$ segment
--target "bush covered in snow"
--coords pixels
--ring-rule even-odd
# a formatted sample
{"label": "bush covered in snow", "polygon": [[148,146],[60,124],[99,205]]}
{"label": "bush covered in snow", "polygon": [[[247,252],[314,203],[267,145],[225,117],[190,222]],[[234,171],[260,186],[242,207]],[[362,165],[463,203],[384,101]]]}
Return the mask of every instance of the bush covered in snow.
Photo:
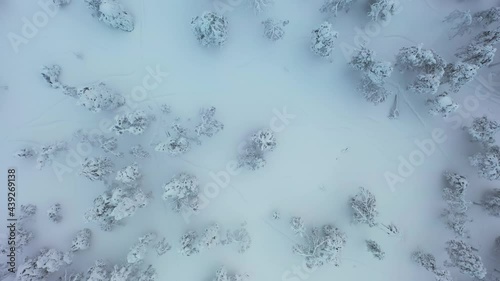
{"label": "bush covered in snow", "polygon": [[444,118],[448,117],[451,114],[456,111],[459,107],[459,105],[455,102],[452,99],[448,94],[447,92],[444,92],[433,98],[427,100],[426,105],[428,106],[429,110],[429,114],[436,116],[440,115]]}
{"label": "bush covered in snow", "polygon": [[289,20],[279,20],[271,18],[269,18],[261,23],[264,25],[264,36],[268,39],[272,41],[277,41],[283,38],[285,34],[285,30],[284,27],[289,24]]}
{"label": "bush covered in snow", "polygon": [[157,238],[156,234],[152,233],[147,233],[139,238],[139,240],[130,250],[127,255],[127,263],[132,264],[140,262],[144,260],[147,253],[149,247],[153,241]]}
{"label": "bush covered in snow", "polygon": [[147,115],[143,110],[137,110],[126,114],[120,115],[115,116],[115,124],[109,129],[114,132],[118,135],[123,135],[121,134],[128,133],[134,135],[139,135],[143,134],[145,130],[150,126],[151,117]]}
{"label": "bush covered in snow", "polygon": [[343,10],[347,13],[350,9],[352,5],[356,0],[326,0],[323,4],[320,9],[321,12],[326,13],[333,14],[331,15],[337,16],[338,12]]}
{"label": "bush covered in snow", "polygon": [[311,231],[304,236],[304,242],[295,245],[293,248],[294,253],[304,257],[307,268],[314,269],[329,264],[336,266],[340,266],[342,252],[347,240],[345,234],[335,227],[331,225],[325,225],[321,228],[316,227],[311,229]]}
{"label": "bush covered in snow", "polygon": [[97,157],[89,157],[85,159],[81,166],[80,175],[85,177],[92,181],[104,181],[108,175],[112,173],[113,163],[110,159],[106,157],[99,156]]}
{"label": "bush covered in snow", "polygon": [[125,31],[130,32],[134,30],[134,18],[126,11],[124,6],[117,0],[85,0],[86,5],[92,11],[92,16],[107,25],[111,27]]}
{"label": "bush covered in snow", "polygon": [[90,111],[96,113],[103,111],[108,111],[113,110],[124,105],[125,101],[124,97],[119,94],[105,84],[101,82],[83,87],[77,89],[77,93],[78,97],[77,104],[84,107]]}
{"label": "bush covered in snow", "polygon": [[205,11],[201,16],[194,17],[191,22],[191,26],[196,38],[202,46],[209,47],[215,47],[224,45],[227,39],[228,29],[228,22],[226,17],[217,14],[217,13]]}
{"label": "bush covered in snow", "polygon": [[62,218],[61,209],[61,204],[57,203],[52,205],[51,205],[49,209],[47,210],[47,214],[49,218],[52,222],[58,223],[61,222]]}
{"label": "bush covered in snow", "polygon": [[397,13],[399,6],[399,1],[397,0],[373,0],[372,3],[370,7],[370,11],[368,15],[373,21],[378,22],[386,22],[391,19],[391,17]]}
{"label": "bush covered in snow", "polygon": [[138,210],[147,206],[150,201],[150,196],[146,194],[141,190],[136,188],[124,188],[116,186],[114,188],[106,192],[94,199],[93,207],[85,213],[85,220],[88,222],[97,222],[104,231],[109,231],[124,219],[133,215]]}
{"label": "bush covered in snow", "polygon": [[71,251],[75,252],[78,251],[86,250],[90,248],[92,233],[90,229],[86,228],[84,228],[76,233],[76,235],[72,241],[71,247]]}
{"label": "bush covered in snow", "polygon": [[361,223],[366,224],[371,227],[376,226],[377,224],[377,220],[378,212],[376,204],[376,199],[374,195],[368,190],[360,186],[360,191],[356,195],[351,198],[351,207],[353,210],[353,221],[356,223]]}
{"label": "bush covered in snow", "polygon": [[55,157],[61,152],[66,151],[68,148],[67,142],[61,141],[46,145],[43,145],[38,148],[29,147],[25,147],[16,152],[14,155],[19,158],[30,159],[36,156],[36,168],[40,170],[48,165],[50,165]]}
{"label": "bush covered in snow", "polygon": [[126,167],[122,169],[117,171],[115,179],[117,181],[127,185],[135,185],[139,180],[142,176],[142,175],[139,170],[139,167],[137,163],[133,163],[132,165],[126,166]]}
{"label": "bush covered in snow", "polygon": [[383,260],[385,257],[385,253],[377,242],[373,240],[365,240],[366,243],[368,251],[372,253],[374,257],[380,260]]}
{"label": "bush covered in snow", "polygon": [[412,260],[417,264],[421,266],[427,270],[433,273],[436,281],[453,281],[453,280],[449,271],[444,269],[437,266],[435,257],[431,254],[418,250],[419,251],[414,251],[411,255]]}

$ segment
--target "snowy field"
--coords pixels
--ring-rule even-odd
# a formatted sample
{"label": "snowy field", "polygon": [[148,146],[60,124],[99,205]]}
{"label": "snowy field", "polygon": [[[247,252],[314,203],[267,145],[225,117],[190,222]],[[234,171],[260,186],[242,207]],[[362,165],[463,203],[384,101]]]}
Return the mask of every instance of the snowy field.
{"label": "snowy field", "polygon": [[[446,183],[443,173],[447,170],[467,177],[469,184],[465,197],[468,202],[481,202],[484,192],[499,187],[498,180],[483,179],[468,158],[484,149],[478,142],[473,142],[463,126],[471,126],[474,118],[484,116],[500,122],[500,80],[496,58],[454,94],[443,84],[435,95],[447,91],[460,108],[445,118],[430,115],[425,101],[433,95],[418,94],[407,89],[416,72],[400,73],[396,67],[384,85],[392,93],[380,104],[369,103],[357,89],[363,74],[348,64],[361,42],[375,52],[375,59],[394,63],[400,48],[420,45],[433,50],[449,63],[458,61],[454,54],[480,32],[496,28],[499,22],[450,39],[452,25],[442,22],[453,10],[477,12],[499,5],[500,1],[401,0],[396,13],[382,23],[371,21],[368,15],[371,1],[357,0],[347,12],[339,11],[336,17],[319,11],[324,0],[279,0],[257,15],[244,0],[120,1],[134,20],[134,31],[126,32],[110,27],[93,17],[84,0],[74,0],[50,15],[41,7],[50,0],[5,0],[0,3],[1,58],[0,79],[0,151],[2,179],[0,197],[1,239],[7,240],[8,169],[16,168],[16,213],[19,217],[21,204],[35,204],[38,211],[29,227],[35,238],[16,255],[16,269],[24,263],[24,257],[35,257],[43,247],[67,253],[77,232],[85,227],[93,231],[90,249],[75,252],[70,263],[43,277],[17,280],[56,280],[66,272],[87,272],[97,259],[106,260],[107,266],[127,264],[127,255],[140,236],[154,231],[160,241],[164,236],[172,248],[161,257],[150,246],[143,262],[133,266],[143,269],[152,264],[159,280],[214,280],[217,269],[224,265],[230,273],[249,274],[248,280],[318,281],[337,280],[432,280],[435,275],[412,260],[412,252],[418,250],[435,255],[437,266],[448,270],[454,280],[476,280],[455,266],[445,268],[447,240],[458,239],[472,246],[481,258],[488,273],[484,280],[500,279],[500,254],[494,251],[495,240],[500,234],[499,218],[488,214],[482,206],[469,204],[465,226],[469,234],[459,238],[440,215],[447,205],[442,195]],[[79,173],[86,157],[107,156],[113,163],[113,173],[105,176],[108,183],[115,177],[117,171],[137,161],[142,176],[135,187],[152,194],[149,205],[140,209],[110,231],[103,231],[96,222],[85,222],[84,214],[93,204],[94,199],[110,188],[101,180],[92,181]],[[291,217],[301,217],[307,228],[331,224],[345,233],[346,241],[340,256],[340,265],[327,264],[310,269],[292,247],[305,240],[290,228]],[[60,65],[60,82],[79,88],[102,81],[125,98],[125,104],[116,109],[94,113],[76,104],[75,99],[48,85],[41,76],[42,66]],[[219,245],[190,256],[180,254],[180,237],[190,229],[200,233],[213,223],[219,223],[222,233],[244,223],[251,240],[251,248],[240,254],[237,245]],[[200,137],[201,145],[192,142],[189,151],[176,156],[154,150],[158,144],[168,138],[173,122],[192,129],[200,122],[199,109],[216,107],[215,118],[225,127],[211,137]],[[172,211],[172,202],[163,200],[164,185],[181,172],[198,178],[200,207],[196,213]],[[219,12],[228,19],[227,39],[223,47],[203,47],[196,39],[190,22],[205,11]],[[274,134],[276,147],[265,154],[266,165],[256,170],[246,168],[232,169],[252,134],[265,128]],[[360,191],[363,186],[377,198],[377,227],[354,222],[350,199]],[[138,109],[148,113],[150,125],[142,134],[116,134],[108,130],[117,114],[128,113]],[[311,31],[327,20],[338,33],[330,59],[321,57],[311,51]],[[66,149],[54,155],[43,169],[37,170],[35,160],[12,157],[14,153],[25,147],[37,147],[66,140]],[[73,136],[78,129],[92,130],[118,139],[118,150],[125,156],[116,157]],[[270,17],[288,21],[283,38],[274,42],[263,36],[264,26],[260,23]],[[365,240],[377,241],[386,257],[379,261],[367,249]],[[60,202],[62,220],[56,224],[47,217],[47,209]],[[137,159],[128,153],[129,148],[140,143],[151,156]],[[396,94],[400,118],[388,119]],[[387,235],[382,227],[391,223],[398,227],[399,235]],[[16,274],[8,273],[1,280],[15,280]],[[7,253],[2,253],[0,262],[7,265]],[[281,219],[272,219],[273,211],[279,211]],[[129,277],[115,280],[140,280],[136,277]]]}

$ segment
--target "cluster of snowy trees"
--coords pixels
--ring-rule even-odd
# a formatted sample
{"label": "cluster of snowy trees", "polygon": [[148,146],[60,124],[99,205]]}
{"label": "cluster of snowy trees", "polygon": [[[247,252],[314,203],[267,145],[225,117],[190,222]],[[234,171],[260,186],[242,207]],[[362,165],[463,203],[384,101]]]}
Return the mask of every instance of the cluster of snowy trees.
{"label": "cluster of snowy trees", "polygon": [[103,231],[111,231],[115,225],[122,223],[124,219],[133,215],[140,209],[146,207],[151,202],[151,195],[146,193],[137,187],[121,186],[117,184],[112,184],[111,189],[94,199],[93,206],[85,214],[85,220],[88,222],[97,222]]}
{"label": "cluster of snowy trees", "polygon": [[196,212],[199,207],[199,183],[196,177],[185,173],[181,173],[172,178],[172,179],[163,186],[163,200],[171,202],[172,208],[175,212],[187,211],[191,211]]}
{"label": "cluster of snowy trees", "polygon": [[239,253],[244,253],[250,248],[252,240],[248,231],[246,228],[246,224],[244,223],[239,227],[234,230],[228,230],[224,233],[216,222],[210,225],[200,234],[193,230],[188,231],[180,238],[180,253],[185,256],[191,256],[211,249],[220,245],[224,245],[235,244]]}
{"label": "cluster of snowy trees", "polygon": [[37,147],[29,146],[22,148],[18,151],[14,153],[14,157],[25,159],[29,159],[36,158],[36,168],[40,170],[47,166],[51,164],[54,158],[60,153],[67,150],[67,143],[63,141],[59,141],[61,142],[57,142],[50,144],[44,145]]}
{"label": "cluster of snowy trees", "polygon": [[294,233],[302,238],[302,242],[294,245],[293,250],[294,253],[303,257],[308,268],[313,269],[329,264],[340,267],[343,249],[347,241],[347,237],[341,230],[332,225],[325,225],[321,227],[314,227],[310,229],[306,228],[303,221],[300,217],[293,217],[290,222],[291,229]]}
{"label": "cluster of snowy trees", "polygon": [[63,84],[59,81],[61,72],[61,67],[58,65],[52,65],[50,66],[43,66],[41,73],[42,77],[47,83],[51,87],[55,89],[61,89],[64,94],[77,99],[77,105],[83,106],[88,110],[95,113],[103,111],[110,111],[122,106],[125,104],[125,98],[102,82],[92,84],[81,87],[74,87]]}
{"label": "cluster of snowy trees", "polygon": [[212,137],[224,129],[223,123],[215,119],[216,107],[210,107],[200,109],[200,122],[192,129],[187,128],[176,122],[171,127],[171,131],[167,132],[168,138],[155,144],[155,151],[161,152],[165,152],[171,156],[178,156],[188,152],[192,148],[192,143],[201,144],[200,138],[204,136],[207,137]]}
{"label": "cluster of snowy trees", "polygon": [[469,158],[472,166],[477,168],[480,177],[490,180],[496,180],[500,179],[500,147],[495,144],[495,134],[499,131],[500,125],[495,121],[489,119],[485,116],[473,118],[472,126],[466,128],[473,142],[480,142],[482,151],[477,153]]}

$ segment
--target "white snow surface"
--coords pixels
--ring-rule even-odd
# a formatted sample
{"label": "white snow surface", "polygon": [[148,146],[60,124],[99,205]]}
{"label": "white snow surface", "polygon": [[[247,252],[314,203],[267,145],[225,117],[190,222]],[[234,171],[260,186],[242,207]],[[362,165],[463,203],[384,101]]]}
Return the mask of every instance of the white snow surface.
{"label": "white snow surface", "polygon": [[[472,118],[485,114],[500,121],[498,85],[487,84],[489,69],[481,70],[477,78],[452,97],[462,106],[478,87],[496,87],[496,94],[478,102],[480,106],[445,119],[428,116],[424,97],[406,91],[400,73],[393,74],[389,81],[400,83],[400,117],[396,120],[387,119],[391,101],[373,107],[356,89],[360,76],[346,64],[351,59],[342,53],[342,42],[353,46],[358,31],[369,24],[366,1],[356,1],[348,15],[341,11],[332,23],[339,34],[331,63],[309,51],[311,31],[329,17],[319,12],[323,0],[278,0],[262,14],[256,15],[243,3],[224,13],[229,22],[228,40],[222,48],[205,48],[199,45],[191,30],[191,18],[214,8],[213,0],[121,0],[135,19],[135,30],[129,33],[113,29],[92,18],[83,1],[74,1],[60,10],[15,52],[6,36],[11,32],[21,35],[24,17],[30,20],[42,10],[35,0],[5,0],[0,3],[0,62],[0,86],[9,86],[0,90],[0,170],[4,176],[10,167],[17,168],[18,204],[34,203],[43,211],[55,202],[61,202],[64,219],[60,224],[50,224],[44,213],[37,215],[35,239],[17,259],[37,253],[41,246],[68,252],[75,232],[86,226],[93,232],[91,249],[74,256],[72,268],[85,272],[98,257],[122,264],[130,247],[147,231],[166,237],[174,250],[160,257],[150,253],[145,260],[157,269],[160,280],[208,280],[222,264],[235,271],[248,273],[251,280],[372,280],[432,280],[433,274],[411,262],[410,253],[419,248],[435,255],[440,265],[446,259],[445,242],[453,238],[453,234],[438,217],[445,204],[441,196],[444,170],[460,173],[469,179],[468,200],[479,201],[484,191],[499,184],[480,179],[467,158],[480,150],[478,143],[471,143],[461,126],[470,125]],[[165,139],[164,130],[158,123],[141,136],[127,136],[120,139],[119,150],[126,152],[130,146],[140,143],[151,153],[151,157],[137,160],[143,173],[142,189],[153,193],[154,201],[111,232],[104,232],[95,224],[84,225],[83,214],[106,188],[102,182],[92,182],[77,174],[84,156],[64,152],[54,160],[69,167],[70,171],[58,177],[51,167],[38,171],[32,161],[11,157],[14,152],[27,145],[36,145],[70,139],[75,130],[99,128],[101,120],[111,121],[116,112],[93,113],[75,104],[73,99],[47,86],[39,74],[41,65],[62,65],[61,79],[70,85],[85,85],[102,81],[125,96],[131,96],[135,87],[143,85],[143,78],[158,67],[169,74],[139,102],[127,99],[127,106],[156,110],[163,103],[170,104],[173,113],[195,126],[200,108],[217,107],[216,119],[224,123],[224,130],[177,158],[153,150],[149,143]],[[369,39],[368,47],[375,50],[379,59],[392,62],[400,47],[422,43],[452,62],[455,49],[467,42],[465,37],[448,40],[449,27],[440,22],[454,9],[482,10],[498,3],[494,1],[402,0],[401,12]],[[161,199],[163,184],[183,171],[199,178],[201,194],[214,176],[226,172],[226,164],[237,159],[238,149],[251,132],[274,125],[277,111],[285,110],[295,117],[275,133],[278,145],[266,157],[267,165],[256,171],[243,170],[237,175],[230,176],[229,183],[196,215],[187,220],[173,211]],[[309,227],[331,223],[347,234],[341,267],[325,266],[294,279],[286,279],[286,274],[303,265],[303,259],[291,252],[296,241],[287,224],[291,216],[301,216]],[[252,239],[252,247],[242,255],[230,247],[219,247],[187,258],[178,254],[179,239],[185,231],[203,229],[215,221],[226,228],[235,228],[245,220]],[[401,239],[390,237],[378,229],[351,223],[352,214],[348,202],[362,185],[377,197],[380,222],[394,222],[403,232]],[[470,244],[477,248],[490,272],[498,262],[491,249],[500,231],[500,223],[477,206],[467,212],[475,221],[467,225],[471,232]],[[404,181],[391,189],[384,176],[387,171],[396,174],[401,161],[419,149],[415,142],[431,140],[434,130],[443,130],[445,136]],[[261,21],[270,16],[290,20],[284,40],[270,42],[264,38]],[[383,261],[376,260],[366,249],[365,239],[376,240],[387,254]],[[129,154],[122,158],[113,158],[116,167],[125,167],[135,161]],[[456,269],[451,269],[456,280],[468,280]],[[271,220],[273,210],[280,210],[282,220]],[[3,187],[0,198],[2,208],[8,201]],[[70,152],[80,150],[73,141],[69,146]],[[5,223],[6,215],[2,209],[0,219]],[[398,93],[397,87],[388,85],[389,89]],[[103,153],[94,148],[92,155]]]}

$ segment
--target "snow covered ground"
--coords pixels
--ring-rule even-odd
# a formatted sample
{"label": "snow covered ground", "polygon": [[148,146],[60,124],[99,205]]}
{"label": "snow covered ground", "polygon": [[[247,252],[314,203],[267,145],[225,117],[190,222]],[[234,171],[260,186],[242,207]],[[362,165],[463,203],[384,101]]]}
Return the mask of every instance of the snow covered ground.
{"label": "snow covered ground", "polygon": [[[36,203],[39,211],[35,225],[36,238],[17,259],[35,254],[41,246],[67,251],[76,232],[86,226],[93,230],[92,248],[75,256],[71,270],[86,271],[98,257],[121,264],[138,237],[152,231],[171,242],[173,250],[160,257],[151,251],[146,260],[158,270],[158,280],[211,280],[219,266],[224,265],[231,271],[248,273],[251,280],[431,280],[432,274],[411,261],[410,255],[416,248],[433,253],[441,265],[446,258],[445,243],[455,235],[444,226],[440,214],[445,205],[441,195],[444,170],[459,172],[470,180],[467,200],[479,201],[484,191],[498,186],[497,182],[480,179],[467,158],[481,149],[460,127],[470,125],[472,118],[486,115],[500,121],[500,78],[490,76],[498,66],[482,69],[474,80],[453,96],[462,109],[447,119],[430,116],[424,104],[426,98],[405,90],[404,76],[394,70],[388,88],[399,95],[401,118],[394,120],[388,118],[394,95],[378,106],[368,103],[356,89],[361,75],[348,66],[347,46],[355,46],[361,36],[369,40],[367,47],[375,51],[378,59],[394,62],[399,48],[423,43],[451,62],[457,48],[467,43],[470,35],[448,40],[449,26],[442,23],[443,18],[455,9],[478,11],[496,5],[499,1],[401,0],[401,11],[384,26],[374,26],[366,15],[368,7],[367,1],[358,1],[347,15],[342,11],[335,19],[319,12],[322,0],[277,0],[274,6],[257,16],[244,4],[237,4],[224,13],[229,23],[228,40],[222,48],[203,48],[197,43],[190,26],[191,19],[206,10],[213,10],[216,0],[159,1],[121,1],[135,18],[135,30],[131,33],[114,30],[92,18],[83,1],[74,1],[61,9],[19,46],[12,47],[8,33],[21,34],[25,18],[31,21],[43,10],[37,1],[7,0],[0,3],[1,39],[0,98],[1,172],[13,167],[17,168],[18,204]],[[92,113],[76,105],[74,100],[47,86],[40,76],[41,65],[59,64],[62,68],[61,80],[70,85],[84,85],[101,80],[127,97],[127,105],[159,112],[159,104],[171,105],[172,113],[165,117],[160,116],[145,135],[121,137],[119,150],[126,153],[130,145],[143,144],[153,155],[138,162],[143,173],[142,188],[153,193],[154,201],[111,232],[104,232],[94,223],[85,224],[83,214],[92,204],[93,199],[106,190],[101,182],[92,182],[78,174],[79,164],[85,157],[75,141],[69,141],[69,152],[63,152],[54,160],[68,168],[62,175],[49,166],[38,172],[33,161],[13,158],[12,154],[21,147],[70,139],[77,129],[99,129],[102,120],[113,120],[113,112]],[[326,265],[310,273],[303,268],[302,258],[291,251],[297,237],[292,234],[288,223],[291,216],[301,216],[309,227],[332,223],[348,236],[340,268]],[[164,138],[165,127],[178,115],[187,124],[196,125],[199,108],[217,107],[216,118],[224,124],[224,130],[180,157],[173,157],[152,150],[148,145]],[[200,231],[215,221],[225,228],[234,228],[246,221],[253,245],[245,254],[239,254],[234,246],[220,247],[188,258],[177,253],[180,235],[191,229]],[[200,214],[187,217],[173,212],[161,198],[163,185],[181,171],[196,175],[206,200]],[[227,165],[236,159],[241,146],[251,133],[262,128],[274,129],[278,145],[275,150],[267,154],[267,165],[261,169],[229,175]],[[492,252],[494,240],[500,233],[498,218],[489,216],[478,206],[471,206],[468,212],[473,221],[467,224],[471,238],[465,240],[477,249],[490,273],[498,266],[499,257]],[[389,237],[379,229],[353,223],[349,200],[362,185],[377,196],[381,222],[397,224],[403,233],[401,238]],[[309,49],[311,31],[328,18],[339,33],[332,63],[313,54]],[[283,40],[272,42],[263,37],[262,21],[271,16],[289,20]],[[364,239],[378,240],[386,254],[384,261],[375,260],[366,249]],[[63,220],[58,224],[49,221],[44,211],[57,202],[62,204]],[[136,98],[137,90],[157,70],[162,73],[144,97]],[[6,223],[7,191],[1,191],[0,219]],[[122,158],[112,158],[117,169],[133,163],[129,154]],[[403,176],[397,169],[407,160],[412,170]],[[456,269],[450,269],[455,280],[471,280]],[[396,183],[387,182],[388,172],[400,176],[402,180]],[[271,220],[271,212],[280,210],[282,220]],[[417,154],[425,156],[416,163],[409,159]],[[419,153],[424,142],[430,150]],[[489,89],[489,96],[481,95],[483,89]],[[209,191],[215,184],[219,191]],[[224,178],[228,184],[216,182]]]}

